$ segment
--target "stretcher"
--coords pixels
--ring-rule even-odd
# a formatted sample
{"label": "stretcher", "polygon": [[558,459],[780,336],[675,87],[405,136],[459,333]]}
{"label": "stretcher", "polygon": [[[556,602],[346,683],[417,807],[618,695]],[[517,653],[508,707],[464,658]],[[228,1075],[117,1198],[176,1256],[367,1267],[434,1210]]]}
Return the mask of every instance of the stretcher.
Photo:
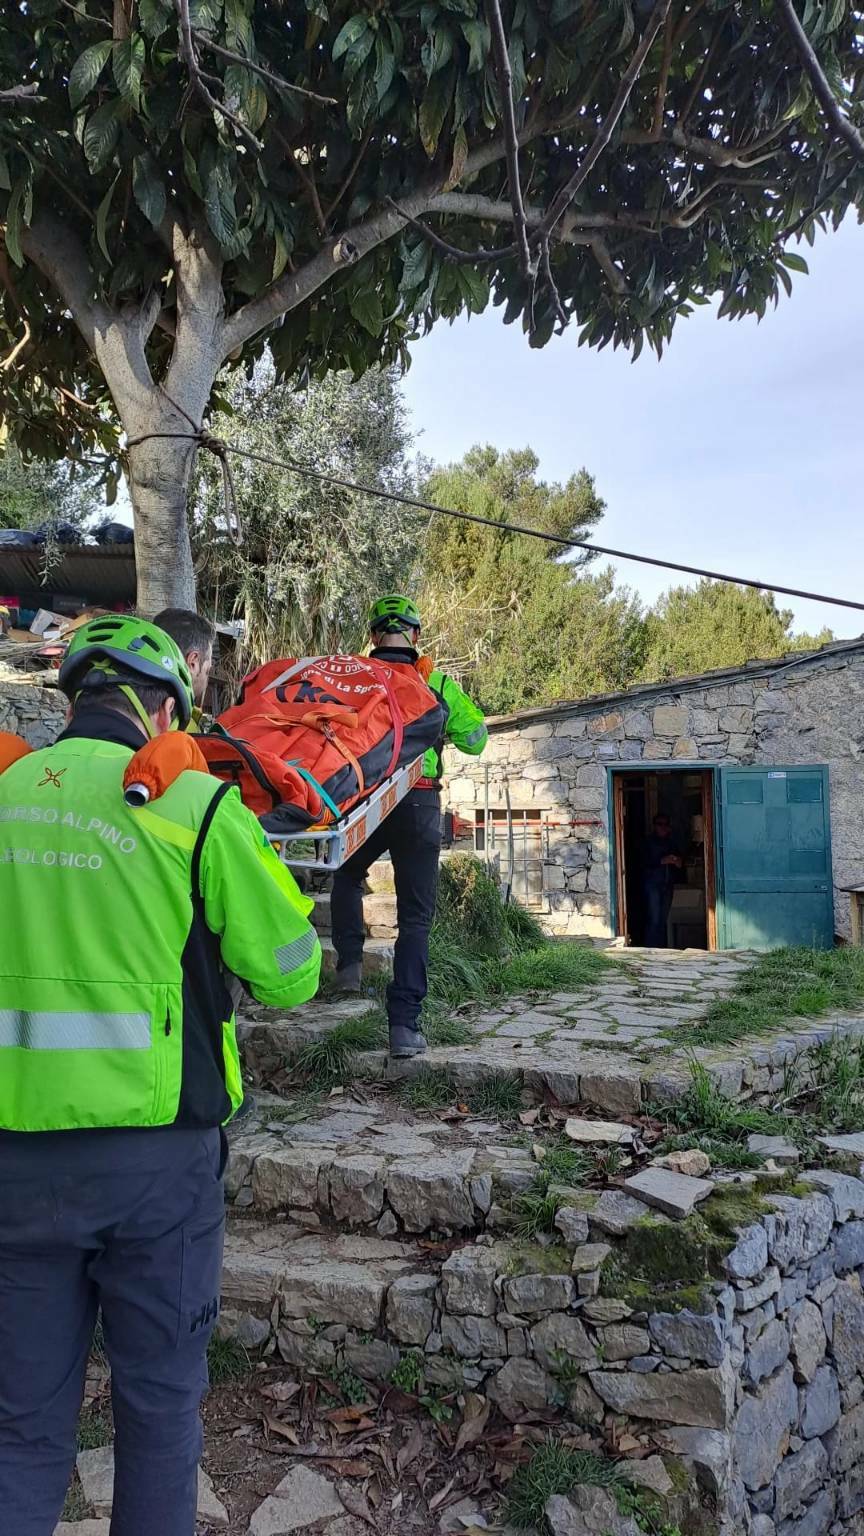
{"label": "stretcher", "polygon": [[315,873],[333,873],[364,845],[368,838],[416,785],[423,773],[423,755],[386,779],[362,802],[337,821],[327,826],[311,827],[300,832],[278,837],[268,834],[269,840],[283,863],[290,868]]}

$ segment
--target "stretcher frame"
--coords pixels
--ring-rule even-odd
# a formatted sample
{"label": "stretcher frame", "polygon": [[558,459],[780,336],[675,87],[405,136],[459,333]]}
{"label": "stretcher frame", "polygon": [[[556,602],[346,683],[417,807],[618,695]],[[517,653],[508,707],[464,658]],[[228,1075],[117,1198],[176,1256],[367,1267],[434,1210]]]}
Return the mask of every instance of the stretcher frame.
{"label": "stretcher frame", "polygon": [[[296,833],[275,836],[268,833],[269,840],[280,859],[289,868],[322,873],[334,873],[359,849],[423,776],[423,755],[381,782],[369,796],[337,822],[327,826],[315,826]],[[301,857],[294,851],[298,843],[311,844],[311,857]]]}

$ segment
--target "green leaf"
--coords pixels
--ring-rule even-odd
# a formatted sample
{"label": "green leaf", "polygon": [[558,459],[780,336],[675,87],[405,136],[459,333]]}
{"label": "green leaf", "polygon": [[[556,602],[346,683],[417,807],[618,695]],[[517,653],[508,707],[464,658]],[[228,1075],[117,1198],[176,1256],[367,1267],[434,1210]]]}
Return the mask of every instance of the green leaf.
{"label": "green leaf", "polygon": [[431,251],[429,246],[423,239],[407,251],[403,259],[403,265],[400,286],[403,291],[410,291],[416,289],[425,280],[428,269]]}
{"label": "green leaf", "polygon": [[354,16],[346,22],[337,36],[333,45],[332,57],[335,62],[346,53],[368,29],[368,22],[366,16]]}
{"label": "green leaf", "polygon": [[216,162],[206,179],[205,186],[205,207],[209,226],[216,237],[226,257],[236,257],[245,248],[247,237],[240,231],[235,202],[235,190],[230,167],[224,160]]}
{"label": "green leaf", "polygon": [[142,36],[133,32],[129,37],[114,44],[113,59],[113,71],[115,80],[121,95],[138,110],[140,101],[140,91],[145,59],[145,45]]}
{"label": "green leaf", "polygon": [[487,23],[477,20],[465,20],[460,24],[463,34],[469,46],[469,73],[477,72],[484,67],[490,48],[490,31]]}
{"label": "green leaf", "polygon": [[11,181],[7,158],[1,147],[0,149],[0,190],[11,191]]}
{"label": "green leaf", "polygon": [[89,118],[84,129],[82,143],[91,174],[96,174],[107,166],[119,137],[121,103],[115,100],[102,104]]}
{"label": "green leaf", "polygon": [[166,193],[164,184],[155,160],[151,154],[146,152],[135,157],[133,162],[132,179],[133,194],[136,203],[153,228],[158,228],[165,214],[166,202]]}
{"label": "green leaf", "polygon": [[76,60],[70,71],[68,89],[70,104],[73,110],[77,108],[95,86],[112,51],[112,41],[106,40],[88,47]]}
{"label": "green leaf", "polygon": [[355,319],[373,336],[380,335],[383,325],[383,311],[380,297],[375,289],[363,289],[352,293],[350,300],[350,310]]}
{"label": "green leaf", "polygon": [[461,124],[454,135],[453,144],[453,154],[450,171],[445,189],[450,189],[458,184],[463,174],[468,155],[468,142],[465,127]]}
{"label": "green leaf", "polygon": [[458,269],[459,283],[469,311],[473,313],[480,313],[486,308],[489,298],[489,284],[488,277],[476,267],[469,265],[461,265]]}
{"label": "green leaf", "polygon": [[138,0],[138,9],[139,19],[143,33],[153,40],[157,40],[166,29],[169,19],[169,10],[162,4],[162,0]]}
{"label": "green leaf", "polygon": [[224,15],[228,47],[248,55],[252,49],[253,39],[252,26],[247,5],[244,0],[225,0]]}
{"label": "green leaf", "polygon": [[809,274],[809,268],[805,258],[795,252],[783,251],[780,255],[779,260],[789,269],[805,274]]}
{"label": "green leaf", "polygon": [[288,245],[281,230],[277,227],[274,232],[274,258],[271,276],[271,281],[275,282],[283,271],[287,263],[289,252]]}
{"label": "green leaf", "polygon": [[375,45],[375,71],[374,78],[378,104],[382,102],[388,91],[392,82],[396,67],[396,60],[394,52],[388,46],[383,34],[379,32]]}
{"label": "green leaf", "polygon": [[190,0],[189,7],[190,22],[194,30],[205,32],[214,30],[222,14],[222,0]]}
{"label": "green leaf", "polygon": [[107,261],[112,260],[107,244],[107,221],[114,192],[122,173],[118,172],[105,195],[98,206],[95,225],[97,242]]}
{"label": "green leaf", "polygon": [[25,266],[22,246],[23,228],[29,224],[32,213],[32,178],[30,172],[25,176],[18,180],[9,198],[6,213],[5,243],[10,256],[18,268]]}
{"label": "green leaf", "polygon": [[225,72],[226,105],[234,107],[229,98],[234,97],[240,109],[240,116],[253,132],[259,130],[267,116],[268,108],[268,98],[259,78],[251,71],[239,65],[229,65]]}
{"label": "green leaf", "polygon": [[447,71],[434,74],[429,82],[419,110],[418,121],[421,140],[428,157],[432,158],[436,151],[440,135],[453,95],[455,72],[452,66]]}
{"label": "green leaf", "polygon": [[105,478],[105,502],[108,507],[113,506],[116,502],[118,492],[119,478],[117,470],[109,470]]}

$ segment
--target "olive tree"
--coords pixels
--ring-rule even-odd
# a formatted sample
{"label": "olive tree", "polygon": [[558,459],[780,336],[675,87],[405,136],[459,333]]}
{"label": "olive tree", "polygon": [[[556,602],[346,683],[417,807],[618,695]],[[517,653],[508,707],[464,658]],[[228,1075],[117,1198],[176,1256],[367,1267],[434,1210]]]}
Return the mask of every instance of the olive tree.
{"label": "olive tree", "polygon": [[6,245],[0,266],[0,423],[28,457],[81,457],[121,445],[134,512],[141,607],[148,610],[195,595],[185,508],[193,461],[223,365],[252,365],[268,342],[281,378],[406,362],[409,340],[438,320],[494,303],[539,346],[572,322],[586,344],[663,348],[678,317],[719,294],[725,314],[763,313],[802,262],[789,243],[862,200],[864,148],[860,132],[861,10],[842,0],[764,0],[438,0],[18,0],[0,7],[0,213]]}

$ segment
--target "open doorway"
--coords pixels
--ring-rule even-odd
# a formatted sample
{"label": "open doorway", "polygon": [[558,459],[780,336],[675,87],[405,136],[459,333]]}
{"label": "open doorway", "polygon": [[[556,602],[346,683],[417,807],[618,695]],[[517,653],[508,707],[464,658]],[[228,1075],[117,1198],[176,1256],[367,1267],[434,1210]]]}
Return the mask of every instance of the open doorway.
{"label": "open doorway", "polygon": [[[716,925],[713,792],[713,770],[684,768],[676,770],[619,770],[613,774],[614,847],[617,907],[617,933],[633,945],[653,944],[661,947],[717,949]],[[667,886],[661,900],[657,896],[658,880]]]}

